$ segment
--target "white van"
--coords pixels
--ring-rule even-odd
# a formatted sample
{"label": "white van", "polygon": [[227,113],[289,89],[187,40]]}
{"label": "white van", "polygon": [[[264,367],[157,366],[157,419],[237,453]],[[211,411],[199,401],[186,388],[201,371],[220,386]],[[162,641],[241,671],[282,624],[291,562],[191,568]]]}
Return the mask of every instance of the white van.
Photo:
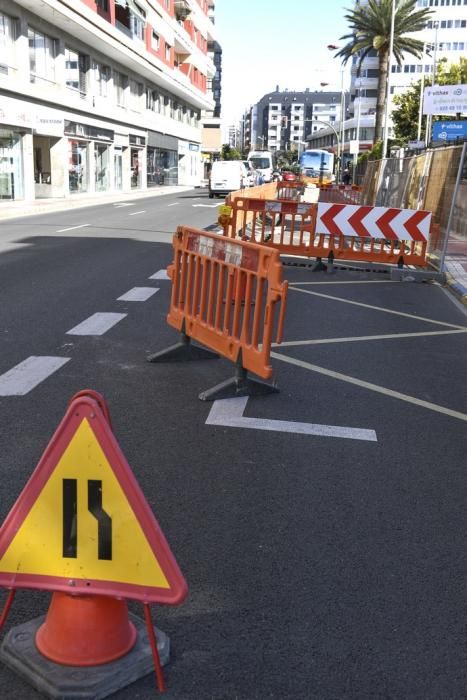
{"label": "white van", "polygon": [[213,161],[209,181],[209,197],[212,198],[216,195],[219,196],[226,195],[233,191],[239,190],[248,186],[248,176],[245,166],[241,160],[234,160],[230,161]]}

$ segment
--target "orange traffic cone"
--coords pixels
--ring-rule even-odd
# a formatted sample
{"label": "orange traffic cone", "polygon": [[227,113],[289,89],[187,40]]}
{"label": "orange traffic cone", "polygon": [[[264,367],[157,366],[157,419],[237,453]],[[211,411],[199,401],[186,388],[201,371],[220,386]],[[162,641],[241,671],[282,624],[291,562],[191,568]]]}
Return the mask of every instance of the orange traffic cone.
{"label": "orange traffic cone", "polygon": [[73,666],[96,666],[119,659],[132,649],[135,643],[137,634],[134,626],[129,619],[126,601],[104,596],[82,595],[75,596],[57,592],[52,595],[52,599],[45,621],[38,629],[35,640],[37,648],[42,655],[59,664]]}

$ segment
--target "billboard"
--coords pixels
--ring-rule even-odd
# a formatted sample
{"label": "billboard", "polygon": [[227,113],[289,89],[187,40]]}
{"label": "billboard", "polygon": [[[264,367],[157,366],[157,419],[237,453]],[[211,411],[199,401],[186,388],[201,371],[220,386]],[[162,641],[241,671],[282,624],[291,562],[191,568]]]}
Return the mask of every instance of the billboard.
{"label": "billboard", "polygon": [[443,86],[435,85],[424,89],[423,110],[423,114],[430,115],[442,115],[462,113],[467,113],[467,85],[445,85]]}

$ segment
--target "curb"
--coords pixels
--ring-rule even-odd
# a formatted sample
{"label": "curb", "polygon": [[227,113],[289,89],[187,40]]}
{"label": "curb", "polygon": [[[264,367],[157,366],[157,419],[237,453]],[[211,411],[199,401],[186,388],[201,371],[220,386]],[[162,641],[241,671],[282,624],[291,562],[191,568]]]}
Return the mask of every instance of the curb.
{"label": "curb", "polygon": [[19,218],[42,214],[51,212],[52,213],[102,205],[127,200],[134,200],[145,199],[198,189],[193,186],[168,186],[159,188],[152,190],[147,190],[135,192],[129,192],[113,193],[110,195],[100,195],[77,199],[70,197],[51,200],[47,201],[39,200],[41,204],[16,202],[0,205],[0,221],[15,218]]}
{"label": "curb", "polygon": [[457,282],[448,272],[448,278],[446,286],[450,292],[452,292],[457,299],[460,303],[467,307],[467,287],[462,284],[463,283]]}

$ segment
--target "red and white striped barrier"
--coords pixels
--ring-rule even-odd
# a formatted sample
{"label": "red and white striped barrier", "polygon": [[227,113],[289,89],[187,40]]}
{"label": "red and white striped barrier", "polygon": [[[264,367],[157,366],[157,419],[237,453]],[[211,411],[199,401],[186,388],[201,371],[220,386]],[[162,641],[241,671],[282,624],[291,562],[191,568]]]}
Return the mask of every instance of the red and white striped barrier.
{"label": "red and white striped barrier", "polygon": [[341,236],[383,239],[396,241],[403,240],[426,242],[429,237],[432,216],[431,212],[420,210],[416,211],[404,209],[327,203],[321,202],[318,206],[316,229],[316,234],[327,234]]}

